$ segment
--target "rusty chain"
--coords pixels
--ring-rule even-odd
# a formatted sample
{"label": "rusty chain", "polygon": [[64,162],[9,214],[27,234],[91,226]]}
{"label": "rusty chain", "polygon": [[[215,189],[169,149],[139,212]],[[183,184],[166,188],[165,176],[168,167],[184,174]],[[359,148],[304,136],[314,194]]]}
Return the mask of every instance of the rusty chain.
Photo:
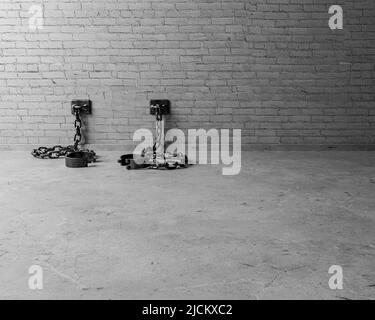
{"label": "rusty chain", "polygon": [[92,150],[84,149],[79,151],[79,144],[82,140],[81,128],[82,126],[82,121],[80,118],[80,112],[79,108],[75,108],[74,111],[75,119],[74,123],[75,131],[74,140],[74,144],[66,147],[63,147],[59,145],[52,147],[41,147],[34,149],[31,153],[35,158],[44,159],[57,159],[61,157],[65,157],[68,153],[72,152],[81,151],[88,153],[89,162],[96,162],[96,153]]}

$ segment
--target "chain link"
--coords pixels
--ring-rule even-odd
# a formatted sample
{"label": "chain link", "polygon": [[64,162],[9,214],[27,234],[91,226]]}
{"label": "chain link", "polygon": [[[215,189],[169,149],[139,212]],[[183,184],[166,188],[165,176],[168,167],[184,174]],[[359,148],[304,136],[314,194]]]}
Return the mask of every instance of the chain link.
{"label": "chain link", "polygon": [[44,159],[57,159],[61,157],[65,157],[68,153],[73,152],[80,151],[88,153],[88,162],[96,162],[96,153],[92,150],[84,149],[79,151],[79,144],[82,140],[81,128],[82,126],[82,121],[80,118],[80,111],[77,107],[74,110],[75,119],[74,123],[75,131],[74,140],[74,144],[66,147],[63,147],[59,145],[50,148],[46,147],[41,147],[34,149],[31,153],[35,158]]}
{"label": "chain link", "polygon": [[159,108],[156,112],[156,133],[155,142],[153,146],[153,161],[156,166],[156,159],[158,155],[158,153],[160,154],[161,152],[164,156],[164,151],[163,149],[160,153],[160,148],[165,146],[163,145],[162,147],[163,132],[162,132],[164,128],[163,129],[162,113],[161,115],[160,110]]}
{"label": "chain link", "polygon": [[161,121],[156,121],[156,132],[155,147],[155,151],[158,151],[161,145],[162,141],[162,125]]}
{"label": "chain link", "polygon": [[74,136],[74,150],[77,151],[78,149],[78,145],[81,141],[82,140],[81,131],[82,122],[79,115],[79,110],[76,108],[74,111],[75,117],[74,126],[76,130],[76,132]]}

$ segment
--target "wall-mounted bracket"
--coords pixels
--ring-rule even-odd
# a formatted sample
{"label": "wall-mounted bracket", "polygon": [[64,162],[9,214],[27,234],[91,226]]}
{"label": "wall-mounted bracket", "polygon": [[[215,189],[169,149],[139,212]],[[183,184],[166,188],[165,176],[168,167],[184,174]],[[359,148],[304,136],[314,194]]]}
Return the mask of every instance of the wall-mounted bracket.
{"label": "wall-mounted bracket", "polygon": [[158,115],[163,115],[170,114],[170,101],[168,100],[151,100],[150,103],[150,114],[153,115],[160,114]]}
{"label": "wall-mounted bracket", "polygon": [[92,110],[92,104],[91,100],[73,100],[71,103],[71,111],[73,115],[75,114],[75,110],[79,109],[80,114],[91,114]]}

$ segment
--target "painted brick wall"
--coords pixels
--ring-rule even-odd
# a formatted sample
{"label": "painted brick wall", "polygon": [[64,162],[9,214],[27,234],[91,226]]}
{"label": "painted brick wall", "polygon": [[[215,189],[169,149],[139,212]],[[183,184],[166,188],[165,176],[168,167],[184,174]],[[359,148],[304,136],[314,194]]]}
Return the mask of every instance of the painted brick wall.
{"label": "painted brick wall", "polygon": [[[46,0],[42,1],[0,0],[0,144],[9,146],[24,145],[66,144],[72,141],[73,129],[70,101],[77,98],[90,98],[93,102],[94,113],[85,121],[89,143],[117,147],[130,144],[134,130],[142,127],[151,128],[153,118],[147,113],[150,98],[169,98],[172,102],[172,112],[168,127],[191,128],[242,128],[243,144],[256,146],[285,145],[366,145],[375,143],[375,0],[340,0],[329,2],[322,0]],[[328,26],[328,6],[338,4],[344,8],[344,30],[331,31]],[[36,31],[29,29],[30,5],[42,5],[44,10],[44,29]]]}

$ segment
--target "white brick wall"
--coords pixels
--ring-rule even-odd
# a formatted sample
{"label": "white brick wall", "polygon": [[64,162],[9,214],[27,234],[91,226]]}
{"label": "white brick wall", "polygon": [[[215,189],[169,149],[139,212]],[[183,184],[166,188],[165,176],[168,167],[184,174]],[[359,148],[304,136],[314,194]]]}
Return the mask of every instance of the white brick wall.
{"label": "white brick wall", "polygon": [[[333,32],[328,27],[328,3],[321,0],[69,0],[0,0],[0,145],[30,144],[71,144],[73,131],[70,101],[79,98],[90,98],[93,102],[94,113],[86,121],[89,143],[109,145],[125,145],[130,143],[133,131],[141,127],[151,127],[153,118],[148,115],[149,100],[153,98],[166,98],[172,100],[172,114],[167,127],[194,128],[241,128],[243,132],[243,143],[250,145],[294,144],[298,145],[335,144],[374,144],[375,130],[374,98],[375,94],[375,2],[371,0],[339,0],[344,9],[345,21],[344,30]],[[44,4],[44,28],[35,32],[29,29],[30,5]]]}

